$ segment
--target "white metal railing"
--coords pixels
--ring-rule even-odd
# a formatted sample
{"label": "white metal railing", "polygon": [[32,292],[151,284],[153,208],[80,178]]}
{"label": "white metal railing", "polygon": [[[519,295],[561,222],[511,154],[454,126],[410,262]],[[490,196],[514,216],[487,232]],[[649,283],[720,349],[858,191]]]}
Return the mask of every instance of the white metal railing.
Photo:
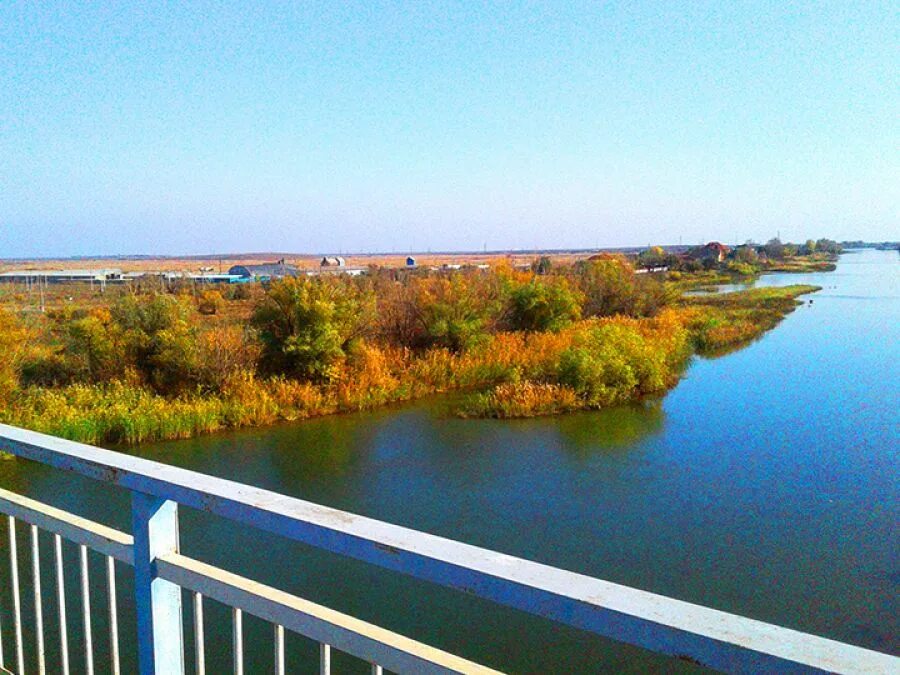
{"label": "white metal railing", "polygon": [[[321,673],[328,673],[331,647],[373,662],[373,673],[381,673],[384,665],[401,672],[462,672],[495,673],[489,669],[300,598],[182,555],[172,552],[155,559],[155,576],[178,589],[179,601],[181,588],[193,591],[194,665],[198,675],[206,672],[203,608],[204,596],[232,607],[234,673],[243,673],[243,611],[274,623],[275,673],[284,673],[284,642],[285,628],[320,642]],[[15,664],[4,664],[2,650],[2,625],[0,629],[0,667],[13,668],[16,673],[25,673],[22,613],[19,596],[18,555],[15,537],[17,520],[30,524],[32,573],[35,603],[35,654],[40,674],[45,672],[39,549],[37,534],[39,529],[53,533],[55,545],[55,569],[59,607],[60,672],[69,673],[64,570],[62,540],[67,539],[77,544],[82,612],[82,625],[85,672],[94,673],[94,664],[88,551],[93,550],[103,555],[106,562],[110,657],[111,672],[120,673],[118,646],[118,614],[116,604],[115,561],[134,565],[134,538],[130,535],[0,488],[0,512],[7,514],[9,525],[10,579],[13,600]],[[177,652],[175,664],[156,658],[155,673],[183,672],[180,608],[177,619],[167,616],[180,634],[174,641],[176,650],[153,648],[156,656]],[[158,623],[154,628],[158,637],[160,627]]]}
{"label": "white metal railing", "polygon": [[182,589],[193,593],[194,671],[205,674],[203,599],[211,598],[232,608],[234,673],[244,673],[243,613],[272,623],[275,673],[283,673],[286,630],[313,639],[320,644],[320,673],[329,674],[332,648],[371,662],[373,672],[491,673],[495,671],[360,620],[179,553],[178,505],[199,509],[256,528],[475,595],[604,636],[729,672],[821,672],[876,673],[900,672],[900,658],[543,565],[207,475],[0,424],[0,450],[128,489],[132,497],[132,531],[130,535],[5,490],[0,490],[0,512],[8,516],[14,655],[3,654],[4,625],[0,625],[0,666],[23,674],[25,666],[15,524],[18,519],[30,525],[34,611],[35,659],[42,674],[46,666],[40,575],[39,530],[53,532],[61,672],[69,673],[62,539],[78,544],[85,670],[93,673],[93,655],[88,550],[106,557],[107,604],[111,670],[119,673],[119,626],[117,617],[115,561],[134,567],[135,581],[136,636],[139,670],[146,675],[185,672]]}

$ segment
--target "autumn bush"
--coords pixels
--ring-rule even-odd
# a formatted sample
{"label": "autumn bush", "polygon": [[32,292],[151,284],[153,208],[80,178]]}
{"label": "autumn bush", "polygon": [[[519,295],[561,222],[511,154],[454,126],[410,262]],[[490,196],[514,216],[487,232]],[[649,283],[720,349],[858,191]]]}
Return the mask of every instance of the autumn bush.
{"label": "autumn bush", "polygon": [[536,331],[558,331],[580,318],[583,294],[572,286],[565,277],[542,277],[514,286],[509,293],[508,323],[513,330]]}
{"label": "autumn bush", "polygon": [[338,278],[325,278],[289,277],[271,283],[264,297],[253,312],[252,324],[258,331],[262,344],[261,365],[267,372],[285,374],[317,381],[328,381],[334,377],[351,341],[362,335],[369,327],[374,306],[374,298],[369,290]]}
{"label": "autumn bush", "polygon": [[12,313],[0,309],[0,363],[0,406],[8,401],[14,392],[18,389],[20,382],[20,368],[25,355],[25,346],[28,336],[24,327]]}
{"label": "autumn bush", "polygon": [[261,348],[253,333],[248,328],[237,325],[225,325],[201,331],[197,336],[198,382],[204,389],[212,391],[221,390],[235,374],[254,371],[260,358]]}
{"label": "autumn bush", "polygon": [[214,315],[222,311],[225,305],[225,301],[221,293],[216,290],[206,290],[201,292],[197,300],[197,308],[200,313],[204,315]]}
{"label": "autumn bush", "polygon": [[622,315],[638,317],[654,315],[678,297],[656,275],[644,274],[636,274],[632,265],[622,258],[610,256],[597,260],[582,261],[573,266],[570,273],[573,277],[575,286],[580,289],[584,296],[583,317],[603,317]]}

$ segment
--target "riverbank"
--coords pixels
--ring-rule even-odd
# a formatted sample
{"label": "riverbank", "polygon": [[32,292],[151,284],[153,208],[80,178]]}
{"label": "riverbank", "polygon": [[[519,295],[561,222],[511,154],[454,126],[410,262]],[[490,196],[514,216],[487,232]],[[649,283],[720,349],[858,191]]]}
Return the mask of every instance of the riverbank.
{"label": "riverbank", "polygon": [[191,392],[172,397],[157,394],[138,383],[120,380],[99,384],[77,383],[59,387],[29,387],[17,393],[0,415],[4,422],[79,441],[135,444],[149,441],[190,437],[221,430],[263,425],[365,409],[454,390],[473,390],[454,412],[467,417],[520,417],[555,414],[620,404],[663,393],[677,383],[687,359],[694,353],[709,355],[746,344],[774,326],[797,305],[796,297],[819,290],[814,285],[748,290],[716,296],[683,298],[654,317],[638,318],[619,316],[581,320],[555,332],[502,332],[491,336],[482,344],[460,353],[442,347],[421,352],[363,344],[354,351],[352,377],[317,385],[280,376],[262,377],[247,370],[231,375],[217,393]]}

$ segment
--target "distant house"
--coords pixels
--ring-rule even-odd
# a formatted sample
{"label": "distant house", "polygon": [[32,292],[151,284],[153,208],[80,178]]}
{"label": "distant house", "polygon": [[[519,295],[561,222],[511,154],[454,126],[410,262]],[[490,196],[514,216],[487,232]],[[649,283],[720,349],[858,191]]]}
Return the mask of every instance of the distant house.
{"label": "distant house", "polygon": [[346,265],[345,259],[342,257],[338,257],[326,256],[321,259],[320,266],[323,267],[345,267]]}
{"label": "distant house", "polygon": [[693,259],[698,260],[721,262],[725,261],[730,251],[729,247],[719,242],[714,241],[690,250],[688,256]]}
{"label": "distant house", "polygon": [[406,259],[406,267],[416,267],[416,260],[413,256],[408,256]]}
{"label": "distant house", "polygon": [[298,276],[300,272],[297,267],[285,264],[284,259],[276,262],[258,264],[238,265],[232,266],[229,270],[228,274],[247,279],[251,279],[263,281],[290,276]]}

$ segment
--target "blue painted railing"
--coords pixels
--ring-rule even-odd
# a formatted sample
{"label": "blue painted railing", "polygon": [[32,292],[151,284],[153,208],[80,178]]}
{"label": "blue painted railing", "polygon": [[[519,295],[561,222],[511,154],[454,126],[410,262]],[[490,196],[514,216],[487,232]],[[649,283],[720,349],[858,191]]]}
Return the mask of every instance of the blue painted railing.
{"label": "blue painted railing", "polygon": [[[630,644],[728,672],[821,672],[876,673],[900,672],[900,658],[570,572],[188,470],[0,424],[0,450],[127,489],[132,493],[132,535],[120,532],[0,489],[0,511],[8,515],[12,532],[17,518],[31,524],[33,536],[32,561],[38,570],[37,528],[79,544],[84,556],[89,548],[108,557],[111,629],[115,629],[113,560],[134,566],[138,656],[141,674],[182,673],[185,667],[181,588],[194,592],[195,671],[204,673],[202,598],[208,596],[233,607],[234,670],[243,673],[242,611],[274,623],[275,672],[284,671],[284,629],[318,640],[322,673],[329,673],[331,647],[370,661],[374,672],[495,672],[479,665],[179,554],[178,507],[200,509],[242,524],[409,575]],[[16,553],[10,536],[17,671],[24,670]],[[85,652],[90,652],[90,616],[85,614]],[[38,663],[43,667],[43,628],[39,625]],[[62,595],[61,638],[65,653],[64,599]],[[87,566],[83,563],[82,590],[87,593]],[[0,625],[0,668],[4,664]],[[36,590],[36,606],[40,608],[40,589]],[[61,569],[61,555],[57,547],[57,567]]]}

